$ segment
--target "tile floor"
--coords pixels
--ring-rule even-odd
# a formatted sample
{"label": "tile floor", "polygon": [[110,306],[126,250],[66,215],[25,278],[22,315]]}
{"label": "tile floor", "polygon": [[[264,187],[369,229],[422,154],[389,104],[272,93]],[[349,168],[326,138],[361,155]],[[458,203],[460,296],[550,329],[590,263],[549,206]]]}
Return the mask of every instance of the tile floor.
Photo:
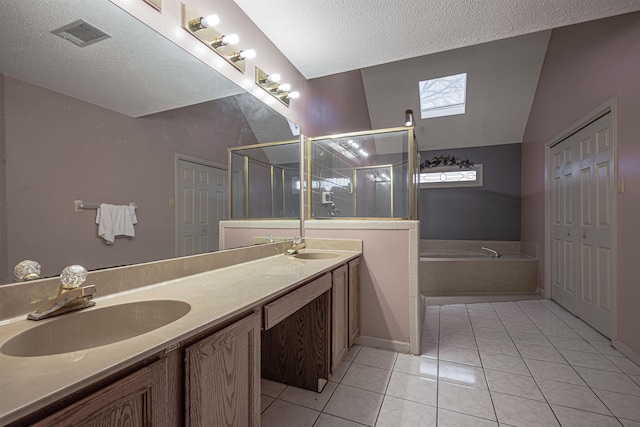
{"label": "tile floor", "polygon": [[321,394],[262,380],[262,426],[267,427],[306,426],[325,427],[388,426],[489,427],[493,426],[640,427],[640,368],[610,346],[610,341],[550,300],[427,306],[422,341],[422,356],[414,356],[355,345]]}

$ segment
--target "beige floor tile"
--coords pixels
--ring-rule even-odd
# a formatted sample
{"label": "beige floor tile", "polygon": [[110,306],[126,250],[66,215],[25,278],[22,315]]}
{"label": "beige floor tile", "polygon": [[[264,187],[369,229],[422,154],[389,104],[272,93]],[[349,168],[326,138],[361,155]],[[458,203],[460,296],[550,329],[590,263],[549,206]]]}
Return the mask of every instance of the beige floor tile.
{"label": "beige floor tile", "polygon": [[329,381],[336,382],[341,382],[344,376],[350,367],[351,366],[351,362],[350,362],[343,360],[338,368],[335,373],[330,375],[329,380]]}
{"label": "beige floor tile", "polygon": [[398,353],[391,351],[366,347],[363,347],[358,353],[354,360],[354,362],[361,364],[375,367],[388,370],[392,370]]}
{"label": "beige floor tile", "polygon": [[520,375],[507,372],[497,371],[486,369],[485,371],[489,388],[493,392],[497,392],[534,400],[544,401],[544,398],[535,381],[531,376]]}
{"label": "beige floor tile", "polygon": [[362,424],[356,423],[352,421],[347,420],[324,413],[322,413],[314,425],[314,427],[362,427]]}
{"label": "beige floor tile", "polygon": [[587,353],[579,351],[559,349],[559,351],[563,356],[571,365],[612,371],[615,372],[620,372],[620,369],[613,363],[603,355],[592,353]]}
{"label": "beige floor tile", "polygon": [[611,413],[589,387],[581,386],[549,380],[537,380],[538,385],[548,402],[552,404],[593,412],[605,415],[611,415]]}
{"label": "beige floor tile", "polygon": [[640,375],[640,366],[639,366],[629,359],[625,357],[615,357],[609,356],[608,359],[617,367],[623,372],[633,375]]}
{"label": "beige floor tile", "polygon": [[636,421],[640,421],[640,397],[596,389],[593,390],[609,409],[615,417]]}
{"label": "beige floor tile", "polygon": [[436,427],[436,422],[437,411],[435,407],[393,397],[387,395],[384,399],[375,427],[413,427],[417,426],[426,427]]}
{"label": "beige floor tile", "polygon": [[584,382],[576,372],[573,367],[567,364],[561,364],[531,359],[524,359],[533,377],[537,379],[542,379],[551,380],[578,385],[586,385]]}
{"label": "beige floor tile", "polygon": [[261,394],[263,394],[271,397],[276,398],[284,391],[287,386],[283,384],[273,381],[265,379],[261,379]]}
{"label": "beige floor tile", "polygon": [[503,354],[520,357],[520,353],[512,341],[508,341],[491,339],[478,337],[477,342],[478,348],[481,354],[484,353],[494,353]]}
{"label": "beige floor tile", "polygon": [[620,427],[620,423],[613,417],[579,410],[571,408],[554,405],[552,403],[551,407],[563,427],[585,427],[589,426],[598,427]]}
{"label": "beige floor tile", "polygon": [[315,410],[320,411],[325,407],[328,401],[338,385],[337,383],[329,381],[325,386],[322,392],[320,393],[291,386],[287,386],[287,387],[278,398],[279,399]]}
{"label": "beige floor tile", "polygon": [[439,356],[440,360],[444,360],[452,362],[459,363],[467,364],[477,366],[481,366],[480,358],[477,350],[468,348],[449,346],[439,346]]}
{"label": "beige floor tile", "polygon": [[351,362],[353,361],[361,349],[362,347],[358,345],[353,345],[349,350],[345,356],[343,360]]}
{"label": "beige floor tile", "polygon": [[354,362],[342,379],[341,383],[347,385],[379,393],[384,393],[391,375],[391,370],[382,369],[371,366],[364,365]]}
{"label": "beige floor tile", "polygon": [[504,424],[516,427],[560,427],[548,403],[499,393],[492,393],[493,402],[498,420],[501,426]]}
{"label": "beige floor tile", "polygon": [[438,384],[438,407],[456,412],[491,420],[496,420],[495,413],[488,390],[479,389],[440,381]]}
{"label": "beige floor tile", "polygon": [[275,399],[275,398],[262,394],[261,397],[261,413],[263,413],[268,407]]}
{"label": "beige floor tile", "polygon": [[479,367],[469,365],[450,362],[441,360],[438,367],[439,380],[468,386],[478,388],[487,389],[487,386],[483,369]]}
{"label": "beige floor tile", "polygon": [[340,384],[332,396],[324,410],[325,413],[366,425],[373,426],[376,419],[383,400],[384,395]]}
{"label": "beige floor tile", "polygon": [[604,390],[640,396],[640,387],[628,375],[621,373],[600,370],[581,367],[575,367],[576,371],[590,387]]}
{"label": "beige floor tile", "polygon": [[497,422],[451,411],[440,408],[438,411],[438,427],[498,427]]}
{"label": "beige floor tile", "polygon": [[447,332],[441,332],[439,344],[445,346],[453,346],[469,348],[473,349],[477,348],[476,344],[476,340],[473,335],[469,335],[459,334]]}
{"label": "beige floor tile", "polygon": [[394,371],[431,378],[437,378],[438,374],[438,360],[426,357],[418,357],[407,354],[398,354],[393,370]]}
{"label": "beige floor tile", "polygon": [[438,384],[437,380],[402,373],[398,372],[394,372],[391,377],[389,384],[386,390],[386,395],[433,406],[436,406],[438,389]]}
{"label": "beige floor tile", "polygon": [[521,356],[526,359],[533,359],[557,363],[568,364],[568,363],[564,358],[555,348],[551,347],[541,346],[529,344],[517,343],[515,344],[519,351]]}
{"label": "beige floor tile", "polygon": [[321,413],[316,411],[276,399],[261,416],[261,427],[312,427]]}
{"label": "beige floor tile", "polygon": [[500,354],[493,354],[485,353],[481,355],[483,369],[490,369],[524,375],[530,375],[529,371],[522,358],[518,357]]}

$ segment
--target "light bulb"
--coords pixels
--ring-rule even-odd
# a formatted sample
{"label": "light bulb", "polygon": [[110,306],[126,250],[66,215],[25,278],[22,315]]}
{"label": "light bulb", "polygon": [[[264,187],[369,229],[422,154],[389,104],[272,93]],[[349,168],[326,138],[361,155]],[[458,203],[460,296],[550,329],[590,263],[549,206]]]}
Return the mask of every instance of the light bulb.
{"label": "light bulb", "polygon": [[360,146],[358,143],[353,143],[354,148],[358,149]]}
{"label": "light bulb", "polygon": [[350,145],[354,145],[354,141],[352,140],[348,140],[348,142]]}
{"label": "light bulb", "polygon": [[267,78],[267,81],[274,83],[276,83],[280,81],[281,77],[281,75],[277,73],[272,73],[274,74],[270,74]]}
{"label": "light bulb", "polygon": [[287,83],[285,83],[278,85],[278,88],[277,88],[279,91],[286,92],[290,90],[291,90],[291,85]]}
{"label": "light bulb", "polygon": [[238,43],[239,41],[239,36],[235,34],[230,34],[222,37],[221,40],[224,45],[233,45]]}
{"label": "light bulb", "polygon": [[219,24],[220,21],[218,16],[214,14],[201,18],[200,23],[202,27],[206,28]]}
{"label": "light bulb", "polygon": [[240,54],[240,58],[245,59],[251,59],[256,57],[256,53],[255,50],[251,49],[247,49],[249,50],[241,51]]}
{"label": "light bulb", "polygon": [[294,92],[289,92],[288,96],[292,99],[296,99],[300,97],[300,93],[296,91],[292,91]]}

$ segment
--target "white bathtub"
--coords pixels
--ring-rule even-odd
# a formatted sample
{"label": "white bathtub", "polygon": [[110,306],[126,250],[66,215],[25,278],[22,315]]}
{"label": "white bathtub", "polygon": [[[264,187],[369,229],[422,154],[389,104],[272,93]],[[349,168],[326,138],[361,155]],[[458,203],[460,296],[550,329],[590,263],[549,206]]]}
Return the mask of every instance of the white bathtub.
{"label": "white bathtub", "polygon": [[499,257],[491,257],[488,251],[448,250],[432,251],[420,251],[419,278],[420,292],[424,295],[442,295],[512,293],[529,293],[537,291],[537,278],[538,266],[535,258],[519,253],[506,253]]}

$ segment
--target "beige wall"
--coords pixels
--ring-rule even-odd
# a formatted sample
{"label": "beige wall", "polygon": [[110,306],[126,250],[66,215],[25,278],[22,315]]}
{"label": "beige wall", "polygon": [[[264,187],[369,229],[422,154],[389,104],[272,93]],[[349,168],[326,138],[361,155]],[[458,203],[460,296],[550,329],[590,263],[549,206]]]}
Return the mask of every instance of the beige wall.
{"label": "beige wall", "polygon": [[419,330],[420,326],[418,304],[418,225],[417,221],[391,221],[387,222],[348,220],[305,221],[305,238],[334,238],[363,240],[363,261],[361,267],[361,338],[365,339],[364,343],[387,348],[394,348],[400,351],[417,353],[419,349]]}
{"label": "beige wall", "polygon": [[[544,153],[545,143],[614,95],[617,100],[617,176],[625,181],[625,192],[616,196],[617,210],[616,220],[617,258],[617,340],[636,353],[640,355],[640,335],[637,330],[640,316],[637,306],[640,301],[640,264],[638,260],[640,233],[638,219],[640,212],[640,51],[640,13],[634,13],[553,30],[524,138],[522,152],[522,237],[524,242],[536,244],[540,263],[540,278],[544,281]],[[550,286],[542,282],[541,287]]]}

